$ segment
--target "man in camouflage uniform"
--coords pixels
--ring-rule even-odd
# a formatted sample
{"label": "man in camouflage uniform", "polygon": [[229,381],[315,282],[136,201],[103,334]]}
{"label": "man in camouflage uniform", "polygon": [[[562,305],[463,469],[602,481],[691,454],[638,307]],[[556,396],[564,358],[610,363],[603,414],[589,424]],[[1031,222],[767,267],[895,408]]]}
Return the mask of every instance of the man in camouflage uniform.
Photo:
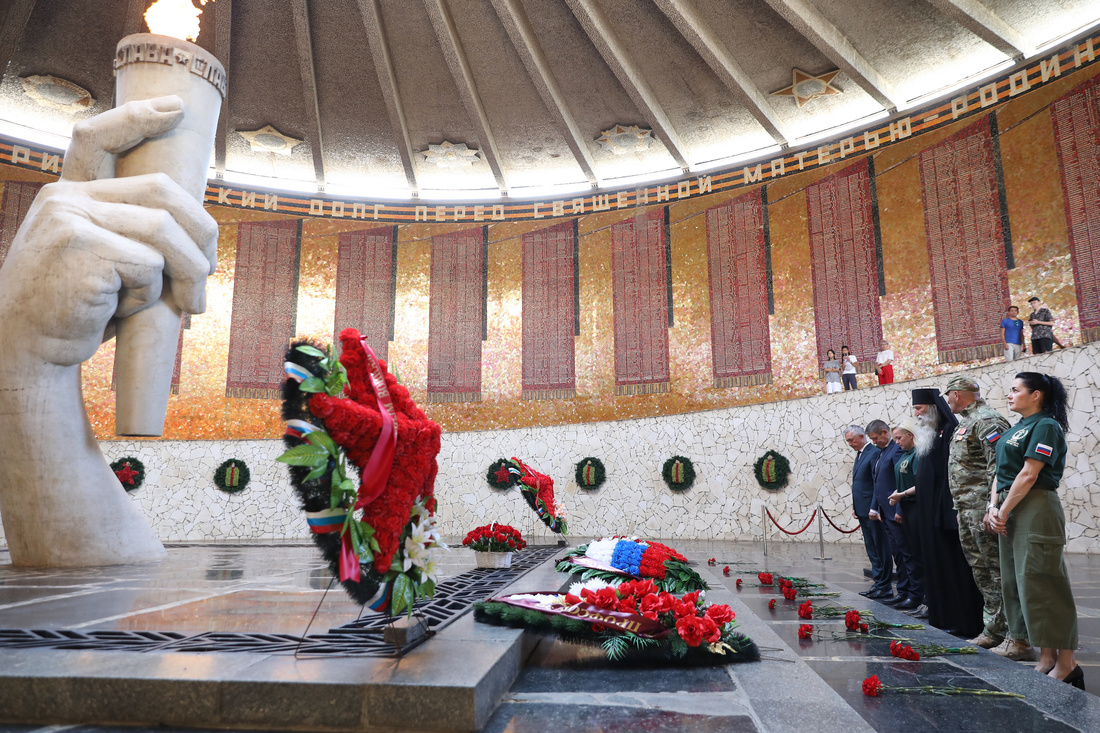
{"label": "man in camouflage uniform", "polygon": [[959,425],[951,439],[948,477],[953,503],[957,511],[961,545],[984,602],[983,615],[984,631],[968,643],[991,649],[1001,644],[1007,631],[1007,623],[1003,612],[998,537],[983,530],[982,519],[989,502],[991,485],[996,473],[996,441],[1009,426],[1009,422],[980,397],[979,386],[971,378],[960,376],[951,380],[946,389],[946,401],[959,420]]}

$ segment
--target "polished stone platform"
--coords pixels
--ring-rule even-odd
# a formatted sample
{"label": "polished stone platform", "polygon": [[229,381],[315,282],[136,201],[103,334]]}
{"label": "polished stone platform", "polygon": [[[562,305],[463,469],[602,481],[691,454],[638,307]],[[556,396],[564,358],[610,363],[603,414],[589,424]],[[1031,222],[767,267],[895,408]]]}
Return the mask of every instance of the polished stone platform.
{"label": "polished stone platform", "polygon": [[[283,730],[454,730],[521,731],[563,730],[806,731],[927,730],[1100,731],[1100,700],[987,652],[904,663],[889,657],[885,641],[800,643],[794,602],[785,602],[773,589],[756,587],[756,569],[820,579],[842,596],[816,601],[872,609],[884,620],[911,621],[910,617],[855,595],[866,587],[861,547],[840,545],[826,548],[833,560],[814,561],[815,544],[773,543],[766,558],[759,543],[675,542],[713,586],[709,600],[731,603],[744,631],[763,648],[763,662],[693,670],[623,668],[606,661],[599,651],[552,642],[515,630],[479,625],[466,615],[402,658],[296,658],[293,654],[195,653],[0,648],[0,732],[39,730],[118,730],[118,724],[159,730],[252,729]],[[14,569],[0,550],[0,627],[81,632],[216,634],[316,634],[356,619],[360,610],[337,588],[325,594],[330,580],[311,546],[175,546],[161,565],[48,571]],[[1100,689],[1100,557],[1073,555],[1068,559],[1082,627],[1080,659],[1091,692]],[[873,672],[889,684],[953,684],[1023,692],[1027,699],[901,695],[864,698],[859,682]],[[557,589],[566,579],[547,562],[511,585],[509,591]],[[449,555],[444,572],[452,577],[473,567],[472,555],[460,548]],[[918,641],[959,642],[937,630],[897,632]],[[820,627],[841,629],[841,621],[818,621]],[[722,562],[706,568],[709,556]]]}

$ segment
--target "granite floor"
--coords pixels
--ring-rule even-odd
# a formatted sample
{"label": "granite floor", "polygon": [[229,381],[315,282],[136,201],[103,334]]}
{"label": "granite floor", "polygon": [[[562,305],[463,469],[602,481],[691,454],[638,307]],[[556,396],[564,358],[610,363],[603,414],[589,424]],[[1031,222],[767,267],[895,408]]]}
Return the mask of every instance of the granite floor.
{"label": "granite floor", "polygon": [[[1100,731],[1100,613],[1100,556],[1068,555],[1082,636],[1079,657],[1089,694],[1084,694],[987,652],[904,662],[889,657],[888,640],[799,642],[796,604],[757,584],[755,571],[764,570],[819,580],[843,595],[816,601],[873,610],[884,620],[912,621],[898,612],[854,595],[870,585],[861,572],[867,560],[857,545],[827,546],[828,561],[815,560],[817,545],[773,542],[766,557],[759,543],[685,541],[677,544],[713,586],[712,600],[732,603],[744,630],[762,647],[764,662],[702,669],[625,669],[607,662],[599,651],[541,640],[483,731],[655,730],[702,731],[868,730],[895,731],[905,726],[922,730]],[[159,565],[41,571],[12,568],[7,553],[0,549],[0,629],[14,628],[180,632],[247,631],[294,634],[315,633],[355,619],[360,611],[338,588],[326,593],[330,579],[310,545],[269,544],[170,547],[168,559]],[[894,685],[941,684],[1021,692],[1026,698],[886,694],[875,699],[863,696],[859,683],[871,673]],[[0,732],[145,730],[139,727],[0,725]],[[451,576],[473,567],[471,554],[459,548],[448,557],[443,571]],[[942,632],[929,629],[896,633],[922,642],[959,643]],[[823,631],[842,628],[841,621],[817,621]],[[715,567],[705,566],[710,556],[719,560]],[[288,719],[287,728],[304,729]]]}

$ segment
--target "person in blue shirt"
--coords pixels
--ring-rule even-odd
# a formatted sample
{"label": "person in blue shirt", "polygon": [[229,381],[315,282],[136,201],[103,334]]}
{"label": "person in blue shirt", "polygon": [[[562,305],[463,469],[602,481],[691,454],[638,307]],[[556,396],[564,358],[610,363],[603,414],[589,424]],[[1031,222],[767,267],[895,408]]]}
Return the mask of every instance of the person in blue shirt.
{"label": "person in blue shirt", "polygon": [[1024,322],[1018,318],[1019,308],[1013,304],[1008,310],[1008,315],[1000,322],[1004,345],[1006,362],[1019,358],[1027,351],[1023,341],[1023,332]]}

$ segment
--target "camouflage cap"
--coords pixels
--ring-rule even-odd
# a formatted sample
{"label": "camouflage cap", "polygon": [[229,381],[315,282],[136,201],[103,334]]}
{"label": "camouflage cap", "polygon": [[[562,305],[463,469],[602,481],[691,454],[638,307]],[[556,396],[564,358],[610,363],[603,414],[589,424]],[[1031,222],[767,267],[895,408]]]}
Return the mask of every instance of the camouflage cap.
{"label": "camouflage cap", "polygon": [[957,376],[950,381],[944,391],[946,392],[955,391],[980,392],[980,387],[973,379],[963,376]]}

